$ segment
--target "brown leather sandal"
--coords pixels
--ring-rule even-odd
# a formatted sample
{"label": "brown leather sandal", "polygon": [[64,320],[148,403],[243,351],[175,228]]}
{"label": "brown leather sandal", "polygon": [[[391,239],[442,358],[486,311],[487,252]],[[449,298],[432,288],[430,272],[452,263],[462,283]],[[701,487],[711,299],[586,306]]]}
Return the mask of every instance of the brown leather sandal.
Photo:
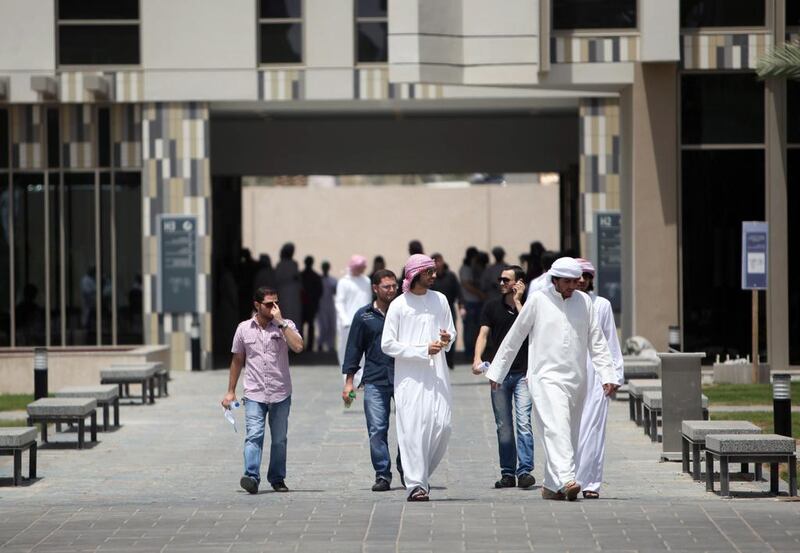
{"label": "brown leather sandal", "polygon": [[599,493],[595,491],[587,491],[582,491],[584,499],[599,499]]}
{"label": "brown leather sandal", "polygon": [[429,496],[426,490],[420,487],[416,487],[407,498],[407,502],[424,502],[429,501]]}
{"label": "brown leather sandal", "polygon": [[571,481],[564,487],[564,491],[567,501],[575,501],[578,495],[581,490],[581,486],[575,481]]}

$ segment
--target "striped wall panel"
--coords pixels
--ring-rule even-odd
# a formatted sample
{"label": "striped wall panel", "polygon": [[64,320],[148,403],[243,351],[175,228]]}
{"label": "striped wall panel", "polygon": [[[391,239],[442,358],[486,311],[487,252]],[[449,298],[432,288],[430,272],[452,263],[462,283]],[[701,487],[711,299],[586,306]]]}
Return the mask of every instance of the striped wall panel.
{"label": "striped wall panel", "polygon": [[[126,72],[64,72],[59,75],[59,94],[61,102],[68,103],[91,103],[97,101],[134,102],[141,102],[144,96],[143,73],[136,71],[128,71]],[[110,78],[111,87],[108,98],[96,98],[94,94],[86,90],[84,84],[85,76],[96,75]]]}
{"label": "striped wall panel", "polygon": [[129,72],[117,72],[114,76],[114,100],[117,102],[140,102],[144,100],[144,87],[143,72],[131,71]]}
{"label": "striped wall panel", "polygon": [[718,34],[686,34],[682,36],[681,61],[683,69],[690,70],[742,69],[754,69],[757,61],[773,44],[772,37],[767,33],[723,33]]}
{"label": "striped wall panel", "polygon": [[94,120],[94,107],[88,104],[65,104],[60,111],[60,141],[62,166],[67,169],[87,169],[95,167],[96,163],[94,156],[94,137],[93,128],[97,124]]}
{"label": "striped wall panel", "polygon": [[438,99],[443,98],[443,89],[442,85],[411,83],[389,83],[389,71],[387,67],[371,67],[354,69],[354,98],[364,100],[376,100],[399,99],[405,100],[424,99]]}
{"label": "striped wall panel", "polygon": [[159,214],[181,214],[196,215],[198,222],[198,250],[199,268],[197,276],[197,303],[201,334],[202,366],[208,368],[211,362],[211,328],[210,324],[211,292],[210,282],[211,268],[211,241],[210,237],[211,207],[211,189],[209,159],[209,110],[205,103],[152,103],[143,105],[142,118],[143,200],[143,277],[145,324],[145,341],[149,344],[166,344],[171,346],[173,368],[191,369],[190,333],[192,314],[177,315],[158,313],[156,304],[158,263],[157,234],[157,219]]}
{"label": "striped wall panel", "polygon": [[639,38],[635,36],[611,36],[603,37],[555,36],[551,39],[551,63],[604,63],[627,62],[639,60]]}
{"label": "striped wall panel", "polygon": [[17,169],[41,169],[43,165],[43,134],[41,124],[45,109],[40,105],[17,105],[10,108],[11,127],[12,157],[12,168]]}
{"label": "striped wall panel", "polygon": [[258,98],[263,101],[286,101],[302,99],[303,95],[302,84],[302,71],[293,69],[278,69],[274,70],[258,71]]}
{"label": "striped wall panel", "polygon": [[[581,198],[581,238],[584,243],[586,234],[594,232],[593,225],[595,211],[620,210],[620,170],[621,158],[620,115],[619,100],[615,98],[602,99],[594,98],[580,99],[579,110],[579,142],[580,154],[579,187]],[[586,244],[582,243],[582,251],[586,251]]]}
{"label": "striped wall panel", "polygon": [[142,147],[141,143],[142,125],[142,113],[141,106],[136,104],[113,104],[110,112],[114,149],[114,166],[121,169],[132,168],[140,168],[142,164]]}

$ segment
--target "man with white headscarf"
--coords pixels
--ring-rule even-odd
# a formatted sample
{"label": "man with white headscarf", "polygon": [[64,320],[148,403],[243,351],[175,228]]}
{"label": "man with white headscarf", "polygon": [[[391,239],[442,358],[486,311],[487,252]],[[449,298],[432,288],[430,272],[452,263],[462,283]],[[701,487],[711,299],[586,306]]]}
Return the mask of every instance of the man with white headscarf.
{"label": "man with white headscarf", "polygon": [[448,301],[444,295],[430,289],[436,277],[434,260],[423,254],[413,254],[404,267],[403,294],[391,303],[387,311],[381,343],[382,352],[395,359],[394,392],[395,396],[397,437],[402,460],[408,501],[428,501],[430,489],[429,479],[446,452],[451,430],[451,397],[449,377],[445,354],[454,341],[456,334]]}
{"label": "man with white headscarf", "polygon": [[[609,399],[604,393],[602,385],[596,377],[591,358],[587,358],[587,392],[582,415],[578,448],[576,454],[577,480],[581,486],[584,499],[598,499],[603,476],[603,470],[606,426],[609,404]],[[583,273],[578,285],[579,290],[588,294],[592,300],[593,306],[598,322],[607,341],[613,362],[616,377],[615,384],[620,385],[624,383],[623,359],[611,304],[607,299],[599,296],[594,291],[593,281],[595,274],[595,268],[589,260],[577,259]]]}
{"label": "man with white headscarf", "polygon": [[[372,291],[370,279],[364,274],[368,262],[365,257],[357,254],[350,257],[348,264],[348,274],[344,276],[338,281],[334,299],[337,318],[337,331],[338,335],[337,354],[340,368],[344,363],[346,346],[349,333],[355,313],[362,307],[371,303],[372,299]],[[356,373],[354,380],[354,387],[359,388],[363,368]]]}
{"label": "man with white headscarf", "polygon": [[589,296],[576,290],[582,274],[581,267],[574,258],[562,257],[553,263],[548,273],[553,285],[531,295],[500,346],[486,375],[493,388],[503,381],[523,341],[529,338],[528,379],[533,403],[535,434],[540,436],[545,457],[544,478],[542,494],[545,499],[566,499],[574,502],[581,489],[576,476],[575,452],[578,444],[581,416],[587,389],[586,366],[587,354],[591,358],[606,395],[612,394],[617,387],[612,359]]}

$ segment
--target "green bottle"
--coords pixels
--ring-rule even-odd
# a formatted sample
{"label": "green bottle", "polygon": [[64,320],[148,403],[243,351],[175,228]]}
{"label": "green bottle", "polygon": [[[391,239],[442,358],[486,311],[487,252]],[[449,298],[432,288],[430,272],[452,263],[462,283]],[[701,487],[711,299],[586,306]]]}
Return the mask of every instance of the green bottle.
{"label": "green bottle", "polygon": [[346,408],[350,408],[353,402],[356,398],[356,394],[355,391],[351,390],[348,395],[348,399],[349,400],[345,401],[345,406]]}

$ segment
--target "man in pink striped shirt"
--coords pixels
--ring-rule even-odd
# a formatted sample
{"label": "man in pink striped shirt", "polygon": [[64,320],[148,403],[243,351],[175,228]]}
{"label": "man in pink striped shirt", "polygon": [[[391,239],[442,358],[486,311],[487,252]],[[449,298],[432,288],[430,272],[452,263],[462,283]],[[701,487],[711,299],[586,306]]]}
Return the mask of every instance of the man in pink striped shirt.
{"label": "man in pink striped shirt", "polygon": [[243,400],[245,405],[246,421],[246,435],[244,449],[244,474],[240,481],[241,487],[251,494],[257,493],[260,482],[260,469],[264,439],[265,423],[269,423],[271,436],[270,457],[267,479],[275,491],[288,492],[285,482],[288,420],[292,390],[288,359],[288,349],[300,354],[304,348],[304,342],[293,321],[282,318],[276,290],[262,287],[256,290],[253,299],[254,316],[238,325],[233,341],[228,391],[221,402],[225,409],[236,399],[235,391],[243,366],[245,370]]}

